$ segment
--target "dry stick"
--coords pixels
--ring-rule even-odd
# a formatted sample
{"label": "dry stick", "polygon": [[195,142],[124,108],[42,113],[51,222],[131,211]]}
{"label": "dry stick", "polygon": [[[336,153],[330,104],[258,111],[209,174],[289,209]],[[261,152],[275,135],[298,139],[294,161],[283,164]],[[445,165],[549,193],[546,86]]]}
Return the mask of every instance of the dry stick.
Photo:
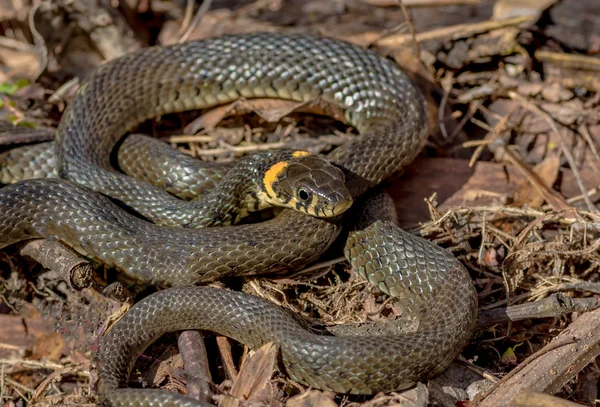
{"label": "dry stick", "polygon": [[[403,3],[408,7],[417,7],[459,5],[474,5],[479,4],[482,0],[403,0]],[[362,0],[367,4],[380,7],[384,7],[393,6],[398,3],[388,0]]]}
{"label": "dry stick", "polygon": [[[292,142],[272,142],[274,143],[256,144],[240,146],[235,146],[224,143],[220,143],[225,147],[200,150],[195,153],[199,156],[203,156],[224,155],[234,153],[245,153],[259,151],[263,151],[273,149],[288,148],[295,143]],[[306,146],[318,145],[320,143],[325,143],[333,145],[338,145],[343,144],[347,140],[346,138],[333,135],[325,135],[313,140],[312,138],[305,141]]]}
{"label": "dry stick", "polygon": [[183,19],[182,18],[181,28],[179,32],[179,36],[183,35],[187,28],[188,28],[192,18],[193,14],[193,10],[195,2],[194,0],[187,0],[186,7]]}
{"label": "dry stick", "polygon": [[409,26],[411,38],[414,45],[416,49],[416,54],[418,61],[422,61],[421,58],[421,51],[419,43],[416,39],[417,32],[412,21],[412,19],[405,5],[403,0],[396,0],[399,5],[406,20]]}
{"label": "dry stick", "polygon": [[508,308],[495,309],[487,311],[480,311],[478,316],[477,325],[478,328],[483,328],[500,323],[527,319],[548,318],[557,317],[569,313],[576,312],[586,312],[600,307],[600,300],[596,298],[579,298],[573,299],[561,293],[558,293],[537,301],[506,307]]}
{"label": "dry stick", "polygon": [[216,340],[221,356],[224,366],[224,370],[226,375],[230,380],[234,380],[237,378],[238,374],[231,350],[231,345],[228,338],[223,336],[218,336]]}
{"label": "dry stick", "polygon": [[[445,39],[458,40],[456,39],[467,38],[479,34],[502,28],[519,25],[525,23],[533,22],[536,19],[532,16],[521,16],[498,21],[491,20],[470,24],[461,24],[440,28],[425,32],[419,33],[414,36],[414,40],[420,43],[425,41]],[[413,40],[413,34],[400,34],[386,37],[376,41],[375,45],[385,48],[395,48]]]}
{"label": "dry stick", "polygon": [[581,407],[581,404],[579,404],[546,394],[537,392],[530,389],[524,389],[514,399],[510,406],[513,407]]}
{"label": "dry stick", "polygon": [[528,388],[535,391],[553,394],[559,391],[562,387],[600,354],[600,308],[583,314],[553,340],[543,348],[530,356],[485,394],[484,399],[476,404],[479,407],[508,407],[520,390]]}
{"label": "dry stick", "polygon": [[567,68],[576,69],[596,71],[600,71],[600,59],[596,57],[592,57],[581,55],[577,55],[539,50],[534,52],[534,58],[540,61],[553,62],[561,65]]}
{"label": "dry stick", "polygon": [[481,3],[481,0],[403,0],[403,1],[407,7],[433,6],[438,6],[459,5],[475,5]]}
{"label": "dry stick", "polygon": [[30,52],[35,51],[35,46],[28,43],[4,36],[0,36],[0,47],[12,50],[23,52]]}
{"label": "dry stick", "polygon": [[32,79],[36,81],[46,69],[48,64],[48,49],[45,41],[43,37],[39,32],[36,27],[35,20],[35,15],[38,9],[42,8],[42,3],[40,2],[31,9],[28,16],[28,24],[32,37],[35,46],[36,54],[37,59],[40,66],[39,66],[38,70]]}
{"label": "dry stick", "polygon": [[530,102],[522,96],[513,91],[509,91],[508,94],[510,98],[518,102],[522,106],[531,112],[538,115],[546,120],[558,138],[561,149],[567,160],[579,187],[583,195],[588,211],[597,213],[600,212],[596,206],[593,203],[587,193],[586,187],[583,182],[573,156],[565,144],[563,138],[555,120],[550,115],[534,104]]}
{"label": "dry stick", "polygon": [[547,186],[537,173],[533,172],[515,153],[504,145],[496,146],[502,152],[502,160],[506,161],[513,165],[542,196],[547,203],[556,211],[565,210],[571,208],[571,207],[560,193]]}
{"label": "dry stick", "polygon": [[[516,302],[529,299],[529,298],[536,297],[552,293],[567,291],[588,291],[593,293],[600,294],[600,284],[591,282],[575,282],[571,283],[566,283],[540,288],[534,291],[530,291],[510,298],[510,300]],[[479,311],[482,312],[489,310],[495,309],[509,302],[509,299],[504,299],[485,306],[479,307]]]}
{"label": "dry stick", "polygon": [[45,267],[56,272],[76,290],[80,290],[87,287],[92,283],[93,269],[90,263],[82,258],[78,253],[56,241],[43,239],[34,240],[26,244],[21,251],[21,254],[28,256],[32,258]]}
{"label": "dry stick", "polygon": [[[582,125],[579,129],[579,132],[583,137],[591,151],[593,156],[598,164],[600,162],[600,155],[597,149],[594,141],[586,125]],[[592,159],[591,164],[598,173],[600,170],[596,164]]]}
{"label": "dry stick", "polygon": [[187,394],[191,397],[207,403],[211,401],[212,397],[212,393],[210,386],[212,381],[206,349],[202,336],[199,331],[184,331],[178,337],[178,346],[184,363],[185,371],[187,376],[186,384]]}
{"label": "dry stick", "polygon": [[5,123],[4,121],[0,121],[0,145],[13,145],[20,144],[35,143],[53,140],[55,136],[55,130],[53,129],[42,127],[34,129],[20,126],[15,126],[11,123]]}
{"label": "dry stick", "polygon": [[204,0],[202,3],[190,25],[180,39],[178,43],[182,43],[186,41],[199,24],[201,20],[206,13],[210,8],[212,4],[212,0]]}

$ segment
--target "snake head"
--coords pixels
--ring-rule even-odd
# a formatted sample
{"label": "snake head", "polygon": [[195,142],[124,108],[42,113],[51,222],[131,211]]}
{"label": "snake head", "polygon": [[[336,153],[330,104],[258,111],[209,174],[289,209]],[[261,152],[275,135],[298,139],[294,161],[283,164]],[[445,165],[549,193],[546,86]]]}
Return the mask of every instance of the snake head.
{"label": "snake head", "polygon": [[265,200],[275,206],[290,208],[320,218],[327,218],[336,216],[344,212],[352,205],[353,199],[345,184],[345,177],[343,172],[337,167],[318,155],[302,151],[295,151],[289,160],[277,162],[265,172],[264,183]]}

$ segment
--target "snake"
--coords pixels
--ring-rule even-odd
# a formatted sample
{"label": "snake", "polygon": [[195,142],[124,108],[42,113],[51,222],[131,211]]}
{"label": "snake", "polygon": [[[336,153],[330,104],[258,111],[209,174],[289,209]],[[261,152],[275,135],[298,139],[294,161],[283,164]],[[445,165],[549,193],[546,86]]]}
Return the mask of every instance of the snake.
{"label": "snake", "polygon": [[[477,311],[477,296],[467,270],[449,252],[382,219],[349,232],[344,251],[354,270],[386,293],[397,296],[407,315],[419,319],[417,331],[376,337],[320,336],[308,330],[289,312],[262,299],[239,292],[195,285],[233,276],[249,276],[280,273],[299,269],[318,259],[341,233],[344,214],[318,217],[295,209],[285,209],[269,222],[199,229],[193,206],[162,189],[117,171],[111,156],[124,134],[145,120],[169,113],[213,107],[242,98],[277,98],[303,103],[323,101],[343,110],[346,121],[360,133],[324,157],[341,173],[350,198],[361,199],[388,177],[410,163],[422,147],[428,131],[425,99],[409,76],[392,61],[372,51],[340,40],[300,34],[259,33],[218,37],[169,46],[152,46],[103,64],[85,80],[59,123],[55,145],[57,179],[36,179],[17,182],[0,189],[0,247],[33,238],[55,238],[75,250],[121,270],[130,278],[141,283],[170,287],[137,302],[101,340],[94,359],[98,373],[97,392],[100,405],[157,406],[176,404],[203,405],[184,396],[158,391],[126,388],[136,356],[162,333],[182,329],[205,329],[229,336],[255,349],[271,340],[278,345],[280,369],[298,382],[320,389],[352,394],[367,394],[404,389],[441,372],[462,351],[474,329]],[[270,166],[267,171],[288,165],[284,159]],[[340,194],[342,206],[348,206],[346,192]]]}

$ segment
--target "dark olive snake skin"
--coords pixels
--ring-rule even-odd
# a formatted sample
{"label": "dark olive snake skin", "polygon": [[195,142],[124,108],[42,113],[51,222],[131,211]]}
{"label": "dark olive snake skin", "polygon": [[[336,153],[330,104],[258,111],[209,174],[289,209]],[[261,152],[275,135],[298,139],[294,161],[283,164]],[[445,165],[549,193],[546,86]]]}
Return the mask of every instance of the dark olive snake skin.
{"label": "dark olive snake skin", "polygon": [[[424,98],[398,66],[374,53],[340,41],[299,35],[258,34],[217,38],[168,47],[150,48],[105,64],[83,84],[75,100],[66,111],[58,129],[57,147],[59,175],[66,180],[35,180],[15,183],[0,190],[0,247],[28,238],[55,237],[74,248],[119,268],[138,280],[160,285],[183,286],[234,275],[270,274],[299,268],[317,259],[331,244],[340,231],[339,219],[323,220],[287,210],[273,220],[259,224],[198,230],[177,228],[168,225],[194,224],[193,207],[165,192],[112,170],[109,156],[122,135],[141,121],[166,113],[206,107],[244,97],[274,97],[305,102],[319,97],[345,110],[348,122],[358,128],[361,136],[333,151],[327,158],[345,171],[347,186],[356,198],[411,161],[422,146],[427,131]],[[463,348],[473,331],[478,303],[467,272],[448,252],[387,222],[378,221],[365,229],[350,233],[345,252],[355,270],[386,292],[400,296],[408,314],[420,318],[419,331],[396,336],[369,338],[321,336],[308,332],[279,307],[246,294],[202,287],[171,288],[150,296],[134,306],[103,339],[95,358],[98,374],[99,403],[134,406],[193,405],[195,401],[163,392],[125,389],[136,356],[154,339],[166,331],[195,328],[215,331],[238,340],[254,348],[273,340],[279,347],[283,370],[301,383],[342,393],[366,394],[403,389],[444,370]],[[112,196],[160,225],[148,223],[120,209],[112,201],[88,188]]]}
{"label": "dark olive snake skin", "polygon": [[[206,162],[197,159],[170,147],[163,142],[154,138],[140,134],[130,134],[123,140],[118,149],[117,157],[119,169],[129,176],[142,180],[182,199],[188,200],[201,197],[218,185],[234,163]],[[58,178],[58,172],[54,142],[44,142],[10,149],[0,154],[0,184],[9,184],[28,179],[45,178]]]}

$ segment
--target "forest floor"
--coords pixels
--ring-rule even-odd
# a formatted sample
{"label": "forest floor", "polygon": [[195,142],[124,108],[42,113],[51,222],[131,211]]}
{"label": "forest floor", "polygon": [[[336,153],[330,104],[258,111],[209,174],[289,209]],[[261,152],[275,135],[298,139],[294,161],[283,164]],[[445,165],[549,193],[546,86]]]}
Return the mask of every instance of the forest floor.
{"label": "forest floor", "polygon": [[[410,73],[427,97],[431,133],[425,149],[407,171],[387,183],[403,227],[450,250],[469,270],[478,293],[480,315],[478,329],[461,356],[444,375],[407,392],[362,397],[338,395],[302,387],[273,368],[273,351],[253,352],[222,337],[206,338],[212,374],[211,400],[221,406],[485,406],[574,405],[598,405],[600,338],[600,57],[600,3],[593,0],[328,0],[215,0],[202,3],[168,0],[62,0],[58,1],[0,0],[0,119],[16,124],[22,132],[0,132],[1,148],[53,138],[53,131],[29,133],[26,129],[54,129],[81,80],[103,62],[152,44],[170,44],[226,34],[263,31],[312,33],[353,42],[390,57]],[[103,297],[92,287],[77,291],[67,277],[42,267],[22,252],[29,246],[23,244],[0,251],[0,406],[90,404],[90,352],[110,317],[131,303]],[[227,161],[268,146],[327,151],[356,132],[341,121],[287,110],[275,104],[254,104],[249,114],[233,117],[195,112],[164,117],[139,128],[205,161]],[[393,302],[352,273],[346,261],[334,260],[282,278],[248,280],[242,289],[289,308],[308,319],[327,324],[353,323],[390,318],[403,313]],[[144,353],[132,375],[132,383],[186,392],[186,375],[175,335],[166,336]],[[203,119],[204,128],[198,131],[197,118]]]}

